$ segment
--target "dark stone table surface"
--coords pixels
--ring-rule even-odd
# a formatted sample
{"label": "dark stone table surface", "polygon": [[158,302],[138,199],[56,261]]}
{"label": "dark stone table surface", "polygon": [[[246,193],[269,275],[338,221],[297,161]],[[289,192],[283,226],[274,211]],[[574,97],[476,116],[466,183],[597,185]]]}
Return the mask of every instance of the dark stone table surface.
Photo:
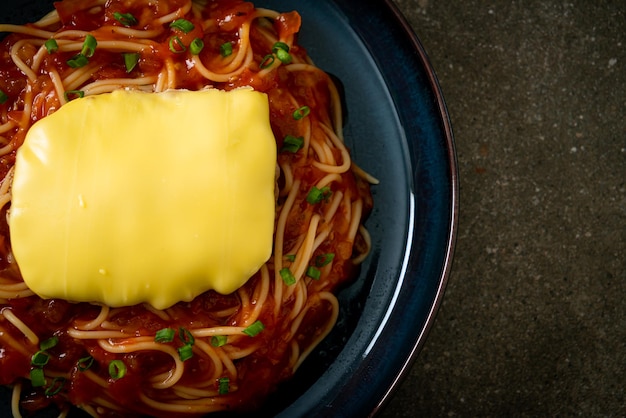
{"label": "dark stone table surface", "polygon": [[460,177],[461,207],[456,256],[445,298],[426,345],[381,417],[530,416],[626,416],[626,71],[626,2],[597,0],[481,1],[395,0],[423,44],[438,75],[448,105],[457,146]]}

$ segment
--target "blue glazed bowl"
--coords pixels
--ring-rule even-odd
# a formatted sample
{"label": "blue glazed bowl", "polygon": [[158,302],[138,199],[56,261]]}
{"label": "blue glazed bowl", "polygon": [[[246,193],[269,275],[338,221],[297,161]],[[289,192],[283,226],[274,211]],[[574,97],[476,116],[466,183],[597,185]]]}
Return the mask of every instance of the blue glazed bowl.
{"label": "blue glazed bowl", "polygon": [[[453,137],[446,106],[433,69],[421,44],[391,0],[257,0],[255,5],[282,11],[298,10],[303,20],[300,40],[318,66],[337,77],[342,82],[348,112],[345,128],[346,141],[357,164],[380,180],[380,185],[373,187],[374,209],[366,224],[373,240],[373,251],[363,266],[358,280],[340,292],[341,313],[336,328],[302,366],[294,378],[278,390],[256,416],[305,417],[361,417],[373,415],[383,407],[423,346],[441,302],[450,271],[458,216],[458,177]],[[39,18],[52,8],[52,0],[14,0],[0,3],[0,22],[25,23]],[[0,416],[10,416],[10,391],[4,387],[0,391]],[[40,416],[54,416],[54,411],[46,411]]]}

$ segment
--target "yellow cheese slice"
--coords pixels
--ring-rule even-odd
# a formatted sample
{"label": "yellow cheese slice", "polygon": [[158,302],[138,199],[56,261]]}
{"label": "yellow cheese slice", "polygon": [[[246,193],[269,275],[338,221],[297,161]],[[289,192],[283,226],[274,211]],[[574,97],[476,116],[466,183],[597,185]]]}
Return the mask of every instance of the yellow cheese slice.
{"label": "yellow cheese slice", "polygon": [[210,288],[227,295],[242,286],[271,255],[275,207],[274,195],[276,147],[269,121],[269,108],[267,96],[248,88],[229,92],[214,90],[147,93],[122,90],[107,94],[74,100],[32,126],[16,158],[9,222],[13,253],[26,283],[40,297],[102,303],[115,308],[146,302],[161,310],[179,301],[188,301]]}

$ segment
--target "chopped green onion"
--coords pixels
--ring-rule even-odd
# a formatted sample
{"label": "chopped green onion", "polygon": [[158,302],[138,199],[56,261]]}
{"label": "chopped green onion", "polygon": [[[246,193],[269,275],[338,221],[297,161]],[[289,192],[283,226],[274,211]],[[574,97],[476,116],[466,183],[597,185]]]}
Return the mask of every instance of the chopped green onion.
{"label": "chopped green onion", "polygon": [[87,370],[92,367],[92,366],[94,362],[94,358],[92,356],[88,356],[82,358],[78,360],[77,366],[78,370],[82,372]]}
{"label": "chopped green onion", "polygon": [[185,361],[193,357],[193,353],[192,346],[191,344],[186,344],[186,345],[179,347],[178,350],[179,356],[181,361]]}
{"label": "chopped green onion", "polygon": [[276,56],[282,63],[287,64],[291,63],[293,57],[289,53],[290,48],[288,44],[278,41],[273,46],[272,51]]}
{"label": "chopped green onion", "polygon": [[218,392],[220,395],[224,395],[229,393],[230,387],[230,381],[228,377],[223,377],[218,379]]}
{"label": "chopped green onion", "polygon": [[72,68],[79,68],[83,67],[88,64],[89,60],[85,55],[81,54],[77,54],[67,60],[67,64]]}
{"label": "chopped green onion", "polygon": [[49,397],[53,396],[57,394],[63,389],[65,382],[65,378],[61,377],[55,377],[48,388],[45,391],[45,395]]}
{"label": "chopped green onion", "polygon": [[129,27],[137,24],[138,22],[136,18],[130,13],[126,13],[114,12],[113,17],[120,23],[125,26]]}
{"label": "chopped green onion", "polygon": [[282,268],[279,272],[279,273],[285,284],[289,286],[294,284],[296,283],[296,279],[293,274],[289,268]]}
{"label": "chopped green onion", "polygon": [[288,135],[283,139],[283,144],[280,151],[295,153],[303,147],[304,141],[304,137],[296,137],[292,135]]}
{"label": "chopped green onion", "polygon": [[203,49],[204,47],[204,43],[202,39],[200,38],[195,38],[191,43],[189,47],[190,52],[194,55],[198,55]]}
{"label": "chopped green onion", "polygon": [[276,55],[281,62],[285,64],[287,64],[291,63],[292,59],[292,55],[287,52],[281,49],[279,49],[276,51]]}
{"label": "chopped green onion", "polygon": [[307,268],[306,275],[309,277],[315,280],[319,280],[321,276],[321,271],[317,268],[313,266],[310,266]]}
{"label": "chopped green onion", "polygon": [[217,336],[213,336],[211,339],[211,346],[216,347],[220,347],[226,344],[227,342],[227,336],[221,335]]}
{"label": "chopped green onion", "polygon": [[315,258],[315,265],[320,268],[325,266],[329,264],[334,258],[335,254],[333,253],[329,253],[325,254],[319,255]]}
{"label": "chopped green onion", "polygon": [[220,47],[220,53],[222,57],[227,57],[231,55],[233,51],[232,43],[230,42],[224,42]]}
{"label": "chopped green onion", "polygon": [[171,52],[179,54],[184,53],[187,49],[180,38],[177,36],[172,36],[169,40],[169,48]]}
{"label": "chopped green onion", "polygon": [[91,34],[87,34],[80,54],[83,55],[88,58],[93,56],[94,53],[97,46],[97,42],[95,37]]}
{"label": "chopped green onion", "polygon": [[296,255],[294,254],[289,254],[284,256],[287,261],[294,262],[296,258]]}
{"label": "chopped green onion", "polygon": [[327,185],[321,189],[320,189],[315,186],[313,186],[306,197],[306,201],[310,204],[315,204],[319,203],[323,200],[328,199],[332,193]]}
{"label": "chopped green onion", "polygon": [[192,357],[193,355],[192,347],[195,342],[194,338],[190,331],[180,326],[179,331],[179,339],[183,342],[183,346],[178,348],[179,356],[182,361],[185,361]]}
{"label": "chopped green onion", "polygon": [[265,69],[269,67],[274,63],[275,59],[274,55],[270,54],[267,54],[263,59],[260,64],[260,68],[263,69]]}
{"label": "chopped green onion", "polygon": [[48,363],[50,356],[46,353],[42,351],[37,351],[31,358],[31,365],[41,367],[45,366]]}
{"label": "chopped green onion", "polygon": [[40,387],[44,386],[46,382],[44,372],[42,368],[34,368],[30,370],[30,377],[31,383],[33,387]]}
{"label": "chopped green onion", "polygon": [[155,336],[154,341],[160,343],[165,343],[172,342],[174,338],[175,334],[175,330],[171,328],[164,328],[156,332]]}
{"label": "chopped green onion", "polygon": [[257,335],[261,332],[262,332],[265,327],[261,321],[259,320],[258,320],[243,330],[242,332],[247,335],[251,337],[255,337]]}
{"label": "chopped green onion", "polygon": [[47,350],[54,347],[58,344],[59,340],[58,336],[54,336],[45,340],[40,343],[40,350],[43,351]]}
{"label": "chopped green onion", "polygon": [[127,369],[126,366],[122,360],[113,360],[109,363],[108,370],[109,374],[112,379],[116,380],[124,377],[126,373]]}
{"label": "chopped green onion", "polygon": [[179,29],[185,33],[186,34],[192,31],[195,27],[190,21],[181,18],[174,21],[170,23],[170,27],[173,28]]}
{"label": "chopped green onion", "polygon": [[313,204],[315,204],[319,202],[323,199],[323,195],[322,191],[315,186],[313,186],[309,192],[306,199],[308,203]]}
{"label": "chopped green onion", "polygon": [[0,104],[4,104],[8,99],[9,98],[8,96],[4,91],[0,90]]}
{"label": "chopped green onion", "polygon": [[296,120],[300,120],[304,118],[310,114],[310,108],[307,106],[302,106],[294,111],[293,114],[293,118]]}
{"label": "chopped green onion", "polygon": [[56,40],[54,39],[48,39],[44,44],[45,48],[46,48],[48,53],[51,54],[52,54],[58,51],[58,44]]}
{"label": "chopped green onion", "polygon": [[76,98],[83,98],[85,94],[84,95],[84,91],[78,90],[69,90],[64,93],[65,100],[68,101],[72,100]]}
{"label": "chopped green onion", "polygon": [[196,342],[193,336],[190,331],[180,326],[179,331],[179,337],[183,343],[183,344],[192,345]]}
{"label": "chopped green onion", "polygon": [[283,42],[278,41],[273,45],[272,50],[273,53],[276,53],[281,50],[285,52],[289,52],[290,48],[289,45]]}
{"label": "chopped green onion", "polygon": [[138,62],[140,57],[139,53],[124,53],[123,55],[126,68],[126,72],[129,73],[134,69]]}

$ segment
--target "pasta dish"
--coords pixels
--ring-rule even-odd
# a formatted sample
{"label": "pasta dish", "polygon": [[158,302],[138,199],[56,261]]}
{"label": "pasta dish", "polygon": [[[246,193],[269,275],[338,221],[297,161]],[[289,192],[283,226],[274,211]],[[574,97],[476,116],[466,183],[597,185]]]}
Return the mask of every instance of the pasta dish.
{"label": "pasta dish", "polygon": [[[363,223],[373,205],[369,186],[377,181],[354,164],[343,140],[341,96],[331,76],[315,66],[297,39],[302,20],[296,11],[278,12],[237,0],[65,0],[54,3],[54,10],[33,24],[0,26],[6,37],[0,41],[0,270],[0,384],[13,387],[13,415],[28,414],[55,405],[64,417],[74,404],[93,416],[203,416],[214,411],[254,411],[280,383],[291,377],[306,358],[335,325],[339,311],[336,291],[355,277],[358,267],[369,252],[370,240]],[[276,143],[274,217],[270,257],[235,292],[223,294],[211,289],[162,309],[145,302],[124,306],[110,306],[105,303],[42,297],[26,284],[12,245],[11,211],[16,160],[32,126],[74,102],[119,91],[150,93],[215,89],[230,92],[244,88],[263,93],[267,98],[271,131]],[[180,148],[185,149],[185,126],[181,126]],[[171,259],[155,260],[165,265]]]}

